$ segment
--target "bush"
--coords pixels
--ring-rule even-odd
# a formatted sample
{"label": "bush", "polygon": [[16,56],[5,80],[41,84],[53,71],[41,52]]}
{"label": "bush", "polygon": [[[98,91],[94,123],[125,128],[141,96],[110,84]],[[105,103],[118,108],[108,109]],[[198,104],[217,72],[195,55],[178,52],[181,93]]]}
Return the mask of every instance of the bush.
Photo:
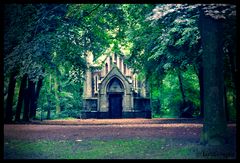
{"label": "bush", "polygon": [[61,111],[59,115],[59,118],[65,118],[69,117],[76,118],[79,116],[80,112],[80,110],[78,109],[66,109],[68,110]]}

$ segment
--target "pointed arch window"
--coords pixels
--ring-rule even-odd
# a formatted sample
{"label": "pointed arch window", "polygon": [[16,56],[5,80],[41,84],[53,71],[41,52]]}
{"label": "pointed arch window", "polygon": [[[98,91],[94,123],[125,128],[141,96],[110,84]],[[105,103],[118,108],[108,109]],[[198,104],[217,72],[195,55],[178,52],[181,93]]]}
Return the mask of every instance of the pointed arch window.
{"label": "pointed arch window", "polygon": [[95,79],[95,90],[97,93],[98,87],[98,76],[96,74]]}
{"label": "pointed arch window", "polygon": [[109,69],[110,72],[113,62],[113,60],[111,56],[110,56]]}
{"label": "pointed arch window", "polygon": [[108,72],[108,63],[106,63],[105,66],[105,74],[109,73]]}
{"label": "pointed arch window", "polygon": [[114,62],[117,63],[117,54],[115,52],[114,57]]}

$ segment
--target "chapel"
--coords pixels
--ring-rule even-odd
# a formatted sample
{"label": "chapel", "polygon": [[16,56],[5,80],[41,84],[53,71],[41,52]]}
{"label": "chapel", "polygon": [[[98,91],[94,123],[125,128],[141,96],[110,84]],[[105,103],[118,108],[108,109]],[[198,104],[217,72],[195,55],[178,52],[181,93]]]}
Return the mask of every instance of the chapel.
{"label": "chapel", "polygon": [[137,73],[135,72],[124,62],[125,56],[121,54],[112,53],[107,55],[103,55],[97,59],[94,60],[92,53],[87,53],[86,56],[87,65],[87,69],[85,75],[84,87],[83,96],[83,108],[81,111],[80,118],[151,118],[151,112],[149,94],[148,90],[148,86],[145,79],[140,80]]}

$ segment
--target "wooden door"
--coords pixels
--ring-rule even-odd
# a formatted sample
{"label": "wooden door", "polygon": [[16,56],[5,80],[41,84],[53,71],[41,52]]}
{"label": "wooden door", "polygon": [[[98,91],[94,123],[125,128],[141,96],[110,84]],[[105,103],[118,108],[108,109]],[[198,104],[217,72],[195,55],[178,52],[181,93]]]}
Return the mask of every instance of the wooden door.
{"label": "wooden door", "polygon": [[122,94],[109,94],[109,114],[110,118],[121,118],[122,116]]}

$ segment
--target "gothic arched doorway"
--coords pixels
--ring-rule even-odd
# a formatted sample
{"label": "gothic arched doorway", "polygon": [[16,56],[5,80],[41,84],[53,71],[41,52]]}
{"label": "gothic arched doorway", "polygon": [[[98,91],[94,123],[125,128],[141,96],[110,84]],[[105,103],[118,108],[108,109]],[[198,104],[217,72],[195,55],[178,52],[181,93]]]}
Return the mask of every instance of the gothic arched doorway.
{"label": "gothic arched doorway", "polygon": [[124,89],[123,85],[121,81],[115,77],[109,83],[107,88],[109,108],[109,118],[121,118],[122,116],[122,112],[123,108],[122,104],[123,99]]}

